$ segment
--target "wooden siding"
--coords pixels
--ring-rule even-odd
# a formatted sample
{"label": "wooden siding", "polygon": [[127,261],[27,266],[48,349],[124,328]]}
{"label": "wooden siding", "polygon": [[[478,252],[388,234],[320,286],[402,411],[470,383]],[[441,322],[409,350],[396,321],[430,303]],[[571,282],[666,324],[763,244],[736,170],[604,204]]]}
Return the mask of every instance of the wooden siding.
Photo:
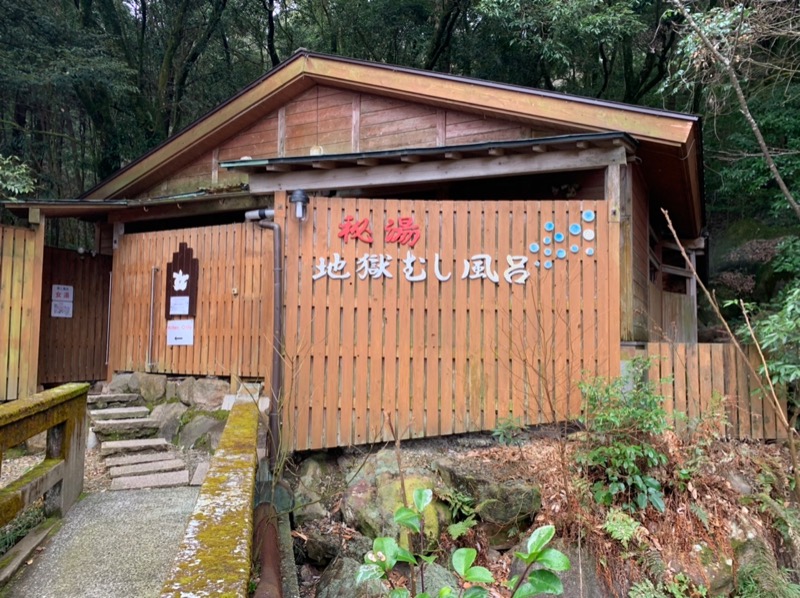
{"label": "wooden siding", "polygon": [[[286,396],[284,400],[284,437],[293,449],[303,450],[387,440],[386,415],[404,438],[443,435],[494,428],[500,419],[519,416],[525,425],[577,417],[581,408],[577,382],[585,375],[607,375],[615,368],[613,344],[619,352],[619,331],[612,332],[617,278],[608,274],[611,228],[606,200],[452,202],[447,200],[414,201],[312,198],[310,220],[301,224],[288,216],[284,197],[278,193],[276,218],[286,229]],[[384,225],[401,216],[411,216],[422,232],[415,248],[384,242]],[[371,245],[359,239],[346,242],[336,234],[347,216],[368,220],[375,240]],[[488,253],[499,281],[463,278],[466,258]],[[373,278],[357,268],[356,261],[366,255],[390,256],[389,277]],[[504,279],[508,255],[526,256],[530,276],[524,284],[511,284]],[[596,212],[594,242],[568,233],[569,224],[580,223],[583,210]],[[409,254],[426,260],[427,279],[417,282],[406,280],[403,261]],[[337,255],[346,263],[347,278],[313,277]],[[567,249],[567,259],[555,259],[552,269],[533,266],[546,247]],[[566,236],[566,243],[543,245],[547,221]],[[442,283],[434,275],[437,253],[442,275],[452,275]],[[528,247],[535,241],[542,246],[535,255]],[[568,251],[571,244],[580,246],[577,255]],[[414,274],[420,274],[420,261],[414,262]]]}
{"label": "wooden siding", "polygon": [[427,147],[510,140],[564,133],[568,131],[542,127],[535,128],[515,121],[488,118],[484,115],[442,109],[397,99],[339,89],[327,86],[314,86],[220,144],[214,150],[208,151],[140,196],[145,199],[195,191],[202,188],[231,186],[247,180],[243,174],[218,168],[219,162],[245,158],[268,158],[311,155],[312,150],[330,154],[421,147]]}
{"label": "wooden siding", "polygon": [[653,283],[649,283],[649,304],[650,336],[651,340],[697,343],[697,322],[696,297],[690,295],[670,292],[661,290]]}
{"label": "wooden siding", "polygon": [[[769,401],[759,389],[759,382],[750,372],[746,363],[731,344],[661,343],[648,343],[646,347],[646,354],[653,358],[649,378],[654,381],[659,381],[659,392],[666,397],[665,408],[679,430],[696,424],[700,417],[708,419],[716,413],[724,413],[728,426],[722,430],[722,419],[718,432],[732,438],[762,440],[785,438],[785,429],[779,424],[779,417]],[[752,363],[757,364],[757,357],[754,353],[750,358]],[[787,406],[784,400],[781,406],[785,416]],[[679,417],[675,414],[686,414]]]}
{"label": "wooden siding", "polygon": [[[111,371],[149,371],[179,375],[207,375],[269,378],[269,366],[272,354],[273,248],[272,234],[253,223],[238,223],[229,225],[123,235],[118,249],[114,255],[112,305]],[[166,346],[165,296],[166,266],[181,242],[187,243],[199,261],[198,299],[193,346]],[[153,310],[153,352],[149,369],[147,363],[149,340],[151,281],[154,268],[158,268],[155,278]]]}
{"label": "wooden siding", "polygon": [[0,402],[34,395],[37,385],[37,361],[39,349],[41,278],[44,244],[44,222],[34,230],[0,225]]}
{"label": "wooden siding", "polygon": [[[106,378],[106,366],[109,288],[112,257],[103,255],[80,255],[74,251],[47,247],[44,252],[43,281],[41,296],[41,334],[39,348],[39,384],[48,384],[79,381],[94,381]],[[73,287],[73,312],[71,318],[51,317],[52,285],[68,285]]]}

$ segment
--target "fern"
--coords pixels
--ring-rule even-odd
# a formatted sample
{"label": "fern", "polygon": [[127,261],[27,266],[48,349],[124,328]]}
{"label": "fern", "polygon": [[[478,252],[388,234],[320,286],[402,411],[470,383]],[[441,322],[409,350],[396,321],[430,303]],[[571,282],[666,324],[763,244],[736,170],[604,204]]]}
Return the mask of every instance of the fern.
{"label": "fern", "polygon": [[448,534],[450,535],[453,540],[457,540],[464,535],[473,527],[478,524],[474,516],[470,515],[468,518],[460,522],[454,523],[447,527]]}
{"label": "fern", "polygon": [[704,526],[707,531],[709,531],[709,517],[707,512],[701,507],[693,503],[689,506],[691,511],[695,516]]}
{"label": "fern", "polygon": [[642,525],[620,509],[611,509],[607,514],[603,529],[614,539],[621,542],[623,547],[627,549],[629,542],[636,536],[638,528]]}
{"label": "fern", "polygon": [[655,585],[651,580],[646,579],[633,585],[629,591],[628,598],[668,598],[662,589],[662,584]]}
{"label": "fern", "polygon": [[639,564],[649,577],[660,583],[663,582],[667,571],[666,566],[659,552],[652,549],[642,550],[637,560]]}

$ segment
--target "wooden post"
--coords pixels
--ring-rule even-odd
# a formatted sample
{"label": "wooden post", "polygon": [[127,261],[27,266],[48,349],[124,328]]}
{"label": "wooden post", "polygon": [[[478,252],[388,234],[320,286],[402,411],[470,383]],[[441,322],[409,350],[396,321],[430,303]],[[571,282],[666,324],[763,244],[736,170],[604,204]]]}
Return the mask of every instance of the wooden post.
{"label": "wooden post", "polygon": [[608,203],[609,232],[608,249],[608,285],[609,289],[608,334],[608,377],[615,377],[620,375],[622,330],[621,323],[622,308],[614,309],[615,300],[614,293],[620,293],[621,285],[620,281],[621,273],[621,252],[616,250],[621,247],[622,193],[622,167],[619,163],[606,166],[605,185],[605,196]]}
{"label": "wooden post", "polygon": [[[633,227],[632,204],[632,183],[633,173],[630,167],[623,165],[620,169],[620,218],[619,222],[620,240],[619,246],[620,250],[620,282],[619,286],[620,296],[621,329],[620,334],[621,341],[635,341],[634,326],[634,301],[633,278]],[[615,246],[610,246],[612,252]]]}

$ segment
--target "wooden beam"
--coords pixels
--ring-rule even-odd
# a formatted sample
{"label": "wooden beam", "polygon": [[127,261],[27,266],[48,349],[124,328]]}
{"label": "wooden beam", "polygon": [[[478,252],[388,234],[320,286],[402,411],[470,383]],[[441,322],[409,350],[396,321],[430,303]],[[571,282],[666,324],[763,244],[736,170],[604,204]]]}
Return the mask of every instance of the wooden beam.
{"label": "wooden beam", "polygon": [[[243,197],[210,199],[206,201],[190,200],[185,202],[173,203],[150,206],[143,204],[112,212],[109,215],[109,222],[122,223],[129,221],[138,221],[195,216],[228,211],[242,211],[264,207],[270,207],[271,203],[265,197],[256,197],[251,195]],[[115,240],[117,230],[115,226]]]}
{"label": "wooden beam", "polygon": [[268,172],[289,172],[294,168],[289,164],[269,164],[264,168]]}
{"label": "wooden beam", "polygon": [[379,160],[375,158],[364,158],[356,160],[357,166],[364,166],[371,167],[376,166],[380,164]]}
{"label": "wooden beam", "polygon": [[[618,167],[626,162],[625,148],[602,149],[595,148],[590,150],[554,152],[538,155],[517,155],[463,159],[456,161],[436,161],[413,164],[400,164],[377,166],[366,171],[362,168],[342,168],[330,171],[299,171],[274,175],[260,174],[250,174],[250,192],[256,194],[269,193],[300,188],[308,190],[325,189],[356,188],[453,180],[465,180],[527,174],[588,170],[614,165]],[[619,204],[617,200],[616,207],[618,214]]]}
{"label": "wooden beam", "polygon": [[543,144],[541,145],[536,145],[532,146],[532,152],[537,153],[546,153],[548,150],[548,146]]}
{"label": "wooden beam", "polygon": [[463,154],[460,152],[445,152],[444,156],[446,159],[453,160],[459,160],[463,158]]}
{"label": "wooden beam", "polygon": [[401,156],[400,161],[404,163],[415,164],[421,162],[421,157],[418,155],[404,155],[406,156]]}
{"label": "wooden beam", "polygon": [[493,156],[501,156],[505,155],[505,150],[502,148],[490,148],[488,151],[488,155]]}
{"label": "wooden beam", "polygon": [[337,165],[335,161],[329,160],[323,160],[312,163],[312,168],[322,170],[330,170],[335,169]]}

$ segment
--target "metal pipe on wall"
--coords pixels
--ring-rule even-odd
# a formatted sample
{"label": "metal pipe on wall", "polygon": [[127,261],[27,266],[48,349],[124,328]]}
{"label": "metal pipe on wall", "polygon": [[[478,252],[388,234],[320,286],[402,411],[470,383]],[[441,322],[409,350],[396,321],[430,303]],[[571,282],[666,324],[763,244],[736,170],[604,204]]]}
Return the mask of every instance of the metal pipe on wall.
{"label": "metal pipe on wall", "polygon": [[149,335],[148,342],[148,349],[146,363],[146,368],[149,373],[152,369],[153,340],[154,318],[155,291],[156,281],[156,275],[159,270],[158,266],[154,266],[151,271],[151,282],[150,305]]}

